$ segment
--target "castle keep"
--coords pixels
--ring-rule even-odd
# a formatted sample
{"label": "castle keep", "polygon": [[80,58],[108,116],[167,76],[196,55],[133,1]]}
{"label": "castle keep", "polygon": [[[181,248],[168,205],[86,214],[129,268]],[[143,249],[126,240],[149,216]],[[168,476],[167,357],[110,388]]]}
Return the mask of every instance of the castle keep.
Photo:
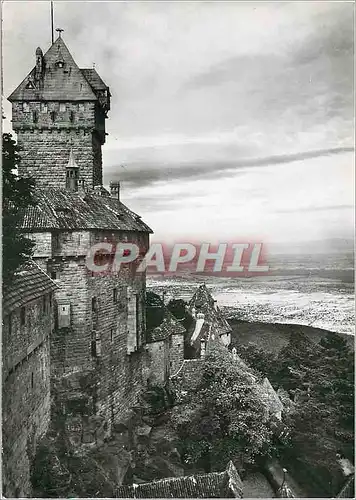
{"label": "castle keep", "polygon": [[[105,120],[110,107],[110,91],[94,69],[79,69],[60,35],[44,55],[39,47],[35,54],[35,67],[17,88],[8,98],[12,104],[12,124],[18,138],[18,145],[23,148],[19,175],[26,177],[30,176],[36,179],[37,186],[46,188],[50,187],[75,189],[78,184],[89,190],[102,183],[102,155],[101,148],[105,141]],[[71,149],[76,159],[76,165],[73,161],[69,162]]]}

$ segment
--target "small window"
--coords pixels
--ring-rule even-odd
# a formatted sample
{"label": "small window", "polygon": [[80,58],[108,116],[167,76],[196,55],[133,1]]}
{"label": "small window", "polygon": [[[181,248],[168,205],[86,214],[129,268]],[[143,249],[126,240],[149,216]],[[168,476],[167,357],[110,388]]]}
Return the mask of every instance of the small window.
{"label": "small window", "polygon": [[79,103],[78,106],[78,110],[82,112],[83,112],[85,108],[84,107],[84,103]]}
{"label": "small window", "polygon": [[22,106],[23,112],[30,112],[30,108],[29,103],[25,102],[24,102]]}
{"label": "small window", "polygon": [[96,297],[93,297],[92,300],[92,312],[97,312],[97,301]]}
{"label": "small window", "polygon": [[52,122],[54,122],[56,119],[56,111],[51,111],[50,115],[51,117]]}
{"label": "small window", "polygon": [[60,107],[59,108],[60,112],[65,112],[66,110],[66,104],[64,103],[60,103]]}
{"label": "small window", "polygon": [[75,119],[75,115],[74,111],[70,111],[70,115],[69,117],[71,122],[73,123]]}
{"label": "small window", "polygon": [[33,123],[37,123],[38,121],[38,114],[37,110],[34,110],[32,113]]}
{"label": "small window", "polygon": [[26,314],[25,307],[22,307],[20,311],[20,325],[23,326],[25,325],[26,319]]}
{"label": "small window", "polygon": [[48,108],[47,103],[43,103],[42,101],[41,106],[41,112],[46,112],[46,113],[48,112]]}
{"label": "small window", "polygon": [[35,387],[34,386],[34,374],[32,371],[31,376],[31,388]]}
{"label": "small window", "polygon": [[47,304],[46,296],[43,296],[42,301],[42,312],[44,313],[46,312],[46,308]]}
{"label": "small window", "polygon": [[118,302],[118,291],[116,287],[114,290],[113,288],[113,302],[116,303]]}
{"label": "small window", "polygon": [[51,273],[51,279],[55,280],[59,279],[60,274],[58,273],[60,272],[54,271],[52,272]]}
{"label": "small window", "polygon": [[110,341],[113,342],[114,333],[114,329],[112,328],[111,327],[110,334]]}

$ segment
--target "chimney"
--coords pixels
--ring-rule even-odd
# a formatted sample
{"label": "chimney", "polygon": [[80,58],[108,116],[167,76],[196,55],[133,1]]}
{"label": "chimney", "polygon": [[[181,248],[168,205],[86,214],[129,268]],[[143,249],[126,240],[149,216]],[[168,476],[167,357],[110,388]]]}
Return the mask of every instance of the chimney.
{"label": "chimney", "polygon": [[102,196],[102,186],[100,185],[95,185],[93,190],[95,195],[100,196]]}
{"label": "chimney", "polygon": [[118,181],[111,181],[110,184],[110,191],[111,197],[116,199],[119,200],[120,200],[120,182]]}
{"label": "chimney", "polygon": [[78,180],[78,193],[82,196],[84,196],[86,194],[85,185],[85,180],[80,178]]}

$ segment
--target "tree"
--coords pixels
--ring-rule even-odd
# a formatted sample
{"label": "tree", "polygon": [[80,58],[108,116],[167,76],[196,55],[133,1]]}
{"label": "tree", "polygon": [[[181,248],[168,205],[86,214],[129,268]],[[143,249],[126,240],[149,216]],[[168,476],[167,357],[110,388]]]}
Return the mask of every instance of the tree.
{"label": "tree", "polygon": [[246,345],[237,343],[235,346],[240,357],[248,363],[252,367],[259,372],[265,377],[267,376],[270,380],[274,380],[273,379],[274,372],[277,364],[275,355],[258,347],[255,343],[250,342]]}
{"label": "tree", "polygon": [[178,319],[180,319],[185,318],[186,314],[186,308],[187,304],[184,300],[180,299],[171,299],[168,304],[167,307],[172,314]]}
{"label": "tree", "polygon": [[248,370],[235,362],[224,347],[217,343],[210,347],[203,361],[202,374],[198,387],[189,393],[188,402],[179,405],[173,410],[172,421],[182,442],[182,450],[183,458],[187,464],[201,464],[206,471],[218,470],[230,460],[237,462],[241,467],[245,463],[253,463],[258,456],[267,454],[271,450],[272,440],[272,433],[266,417],[266,410],[261,395],[259,386]]}
{"label": "tree", "polygon": [[193,319],[192,317],[187,309],[187,303],[182,299],[171,299],[167,306],[168,310],[176,317],[187,330],[191,327],[193,323]]}
{"label": "tree", "polygon": [[34,243],[29,239],[25,237],[19,226],[21,218],[25,209],[29,207],[33,202],[34,181],[29,179],[19,178],[15,171],[18,167],[20,160],[19,149],[11,134],[4,132],[2,145],[3,181],[3,269],[3,279],[5,285],[9,284],[14,273],[31,256]]}

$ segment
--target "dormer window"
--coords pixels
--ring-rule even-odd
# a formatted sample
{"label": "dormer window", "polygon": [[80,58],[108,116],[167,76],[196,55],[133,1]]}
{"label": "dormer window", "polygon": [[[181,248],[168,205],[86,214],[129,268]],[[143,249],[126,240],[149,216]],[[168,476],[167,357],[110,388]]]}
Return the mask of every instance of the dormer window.
{"label": "dormer window", "polygon": [[64,61],[63,57],[60,50],[60,48],[58,45],[58,53],[57,58],[55,64],[56,67],[59,68],[63,68],[65,64]]}
{"label": "dormer window", "polygon": [[26,86],[26,89],[35,89],[35,85],[32,80],[29,80]]}

